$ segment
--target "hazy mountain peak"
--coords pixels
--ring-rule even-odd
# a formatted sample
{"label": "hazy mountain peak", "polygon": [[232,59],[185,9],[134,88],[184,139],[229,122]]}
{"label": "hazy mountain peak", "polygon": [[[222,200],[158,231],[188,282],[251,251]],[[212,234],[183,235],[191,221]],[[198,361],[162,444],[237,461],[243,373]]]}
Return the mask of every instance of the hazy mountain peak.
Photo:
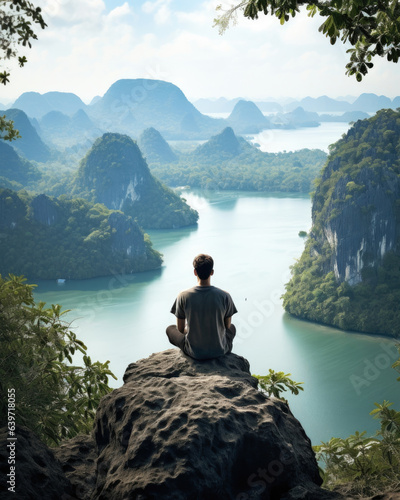
{"label": "hazy mountain peak", "polygon": [[155,128],[151,127],[143,131],[138,141],[139,146],[146,159],[151,163],[167,163],[177,161],[177,155],[172,150],[169,145],[158,131]]}
{"label": "hazy mountain peak", "polygon": [[210,140],[196,148],[194,154],[197,155],[210,157],[213,156],[237,156],[241,151],[241,147],[237,137],[231,127],[226,127],[221,133],[210,138]]}
{"label": "hazy mountain peak", "polygon": [[227,120],[230,125],[234,128],[237,133],[256,133],[264,129],[269,128],[270,124],[268,120],[253,101],[239,100]]}

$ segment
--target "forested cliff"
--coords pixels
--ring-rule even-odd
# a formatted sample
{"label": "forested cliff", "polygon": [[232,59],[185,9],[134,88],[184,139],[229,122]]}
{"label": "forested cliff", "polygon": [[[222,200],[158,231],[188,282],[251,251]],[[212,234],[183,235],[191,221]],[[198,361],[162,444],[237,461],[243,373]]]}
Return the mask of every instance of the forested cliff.
{"label": "forested cliff", "polygon": [[400,311],[398,307],[400,297],[400,111],[382,110],[372,118],[357,122],[342,139],[332,147],[328,161],[317,183],[317,187],[313,196],[312,219],[312,228],[303,254],[292,270],[293,277],[286,287],[284,306],[288,312],[304,318],[358,331],[398,335],[400,324]]}
{"label": "forested cliff", "polygon": [[161,255],[152,248],[148,240],[135,221],[118,211],[112,211],[100,204],[95,205],[82,199],[51,198],[45,195],[31,196],[24,191],[17,193],[8,189],[0,189],[0,254],[2,258],[0,262],[0,274],[24,275],[30,279],[47,279],[64,278],[79,279],[123,273],[128,273],[161,267]]}
{"label": "forested cliff", "polygon": [[73,194],[77,196],[81,196],[95,203],[102,203],[111,209],[121,210],[126,214],[137,220],[140,226],[147,228],[165,228],[180,227],[195,224],[198,218],[197,212],[189,207],[180,197],[152,176],[145,160],[137,144],[129,136],[113,133],[107,133],[95,141],[94,145],[82,161],[74,181]]}

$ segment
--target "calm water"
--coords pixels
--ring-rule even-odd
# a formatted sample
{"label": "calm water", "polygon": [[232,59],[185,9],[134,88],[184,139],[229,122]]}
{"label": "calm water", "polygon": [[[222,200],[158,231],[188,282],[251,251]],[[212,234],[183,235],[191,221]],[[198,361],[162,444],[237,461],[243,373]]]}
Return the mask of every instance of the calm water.
{"label": "calm water", "polygon": [[50,303],[59,303],[73,311],[68,314],[78,335],[86,344],[93,360],[111,360],[111,369],[118,377],[115,387],[122,385],[122,376],[127,365],[154,352],[170,348],[164,332],[166,326],[174,321],[174,316],[168,312],[178,292],[195,284],[191,263],[195,254],[202,252],[210,253],[215,258],[215,272],[213,284],[230,291],[239,312],[234,318],[238,333],[233,352],[248,358],[253,374],[266,374],[270,368],[291,373],[294,380],[304,382],[305,391],[296,397],[289,397],[291,409],[315,444],[334,436],[347,436],[357,430],[373,433],[377,424],[369,415],[375,401],[392,400],[398,409],[400,384],[396,380],[396,373],[390,366],[396,358],[393,342],[387,339],[345,332],[295,319],[284,313],[280,298],[289,277],[288,267],[301,255],[304,243],[297,232],[310,229],[311,204],[308,197],[283,195],[190,192],[184,194],[190,204],[200,212],[198,228],[150,232],[154,246],[164,254],[164,264],[161,270],[126,276],[118,276],[82,281],[71,281],[59,286],[54,282],[40,282],[35,297]]}
{"label": "calm water", "polygon": [[304,148],[311,149],[320,149],[328,153],[328,146],[338,140],[343,134],[347,132],[350,127],[349,123],[331,122],[322,122],[319,127],[311,128],[301,128],[294,130],[274,129],[266,130],[254,136],[247,138],[252,142],[259,144],[259,149],[264,152],[275,153],[282,151],[296,151]]}
{"label": "calm water", "polygon": [[[338,140],[350,127],[349,123],[337,122],[323,122],[317,127],[305,127],[294,129],[267,129],[255,135],[250,135],[244,136],[248,141],[259,144],[259,149],[264,152],[275,153],[283,151],[295,151],[306,148],[309,149],[320,149],[328,153],[328,146]],[[228,118],[229,113],[208,113],[208,115],[217,118]]]}

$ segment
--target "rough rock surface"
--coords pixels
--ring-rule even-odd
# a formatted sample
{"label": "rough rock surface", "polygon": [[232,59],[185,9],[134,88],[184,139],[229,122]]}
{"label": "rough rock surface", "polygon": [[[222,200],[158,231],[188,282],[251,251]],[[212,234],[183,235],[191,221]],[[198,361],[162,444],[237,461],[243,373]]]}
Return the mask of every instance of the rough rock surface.
{"label": "rough rock surface", "polygon": [[57,448],[53,449],[54,454],[56,459],[58,459],[65,474],[72,486],[73,499],[86,500],[90,500],[96,481],[96,464],[97,456],[95,448],[95,444],[92,436],[84,435],[79,435],[74,438],[64,442]]}
{"label": "rough rock surface", "polygon": [[[0,430],[0,499],[37,500],[70,500],[72,491],[71,485],[65,476],[60,464],[55,458],[53,452],[34,435],[31,431],[24,427],[16,426],[15,433],[16,441],[8,441],[9,434],[5,427]],[[6,446],[15,443],[15,492],[7,491],[12,484],[7,485],[7,474],[10,474],[10,468],[12,464],[8,463],[9,458],[14,459],[10,449]]]}
{"label": "rough rock surface", "polygon": [[267,398],[256,389],[257,381],[250,375],[248,362],[234,353],[215,360],[199,362],[185,356],[179,350],[171,349],[129,365],[124,377],[125,384],[102,399],[97,414],[95,432],[98,455],[96,488],[92,498],[97,500],[158,499],[224,500],[281,498],[292,489],[301,486],[304,491],[314,491],[321,483],[317,465],[308,437],[285,403],[272,398]]}
{"label": "rough rock surface", "polygon": [[[276,500],[347,500],[355,498],[321,488],[316,461],[308,439],[298,421],[294,418],[286,404],[273,398],[266,398],[256,389],[257,380],[250,375],[248,362],[234,353],[212,361],[195,362],[174,348],[129,365],[124,377],[125,385],[103,398],[96,416],[96,426],[92,436],[78,436],[61,444],[58,448],[50,449],[28,429],[17,426],[16,460],[17,464],[16,493],[9,492],[4,487],[10,469],[8,463],[7,428],[0,429],[0,499],[37,500]],[[400,500],[400,491],[374,496],[366,500]]]}

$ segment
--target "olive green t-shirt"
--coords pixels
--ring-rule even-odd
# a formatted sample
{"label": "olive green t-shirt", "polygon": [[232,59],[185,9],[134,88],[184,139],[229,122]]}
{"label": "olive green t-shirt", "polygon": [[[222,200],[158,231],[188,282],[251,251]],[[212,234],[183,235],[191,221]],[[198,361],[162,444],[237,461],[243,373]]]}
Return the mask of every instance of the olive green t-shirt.
{"label": "olive green t-shirt", "polygon": [[226,329],[224,320],[234,315],[237,311],[234,303],[230,295],[226,292],[214,286],[196,286],[180,293],[172,306],[171,311],[178,319],[186,319],[187,323],[187,330],[184,347],[184,352],[190,356],[199,359],[207,359],[217,357],[225,354],[229,350],[226,339]]}

